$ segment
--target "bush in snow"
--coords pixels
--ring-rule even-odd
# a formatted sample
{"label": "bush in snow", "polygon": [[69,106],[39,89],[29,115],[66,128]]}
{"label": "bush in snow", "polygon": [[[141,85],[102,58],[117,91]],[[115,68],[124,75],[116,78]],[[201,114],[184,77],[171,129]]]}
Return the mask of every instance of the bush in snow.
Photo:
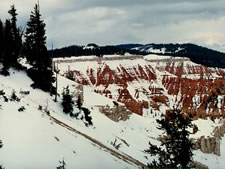
{"label": "bush in snow", "polygon": [[81,110],[82,106],[82,102],[81,97],[79,94],[77,101],[76,99],[76,104],[78,109]]}
{"label": "bush in snow", "polygon": [[62,101],[63,111],[65,114],[69,114],[72,118],[74,118],[82,120],[85,124],[87,126],[93,125],[92,121],[92,117],[90,115],[91,112],[90,111],[88,108],[82,107],[82,102],[80,97],[78,97],[78,101],[77,99],[76,104],[80,112],[74,113],[74,107],[73,109],[74,102],[70,93],[69,87],[67,85],[67,87],[63,89],[62,98],[63,96]]}
{"label": "bush in snow", "polygon": [[148,165],[149,168],[189,168],[192,163],[193,157],[192,159],[193,153],[192,154],[193,146],[191,140],[189,140],[189,136],[190,132],[188,131],[188,127],[192,127],[192,120],[191,118],[186,116],[184,118],[184,114],[179,110],[176,109],[169,113],[169,117],[165,117],[160,120],[157,120],[158,125],[159,123],[158,129],[162,130],[166,132],[166,136],[162,137],[161,142],[161,147],[158,147],[154,145],[149,142],[150,148],[144,151],[152,156],[156,156],[157,155],[159,156],[158,160],[154,160],[149,164]]}
{"label": "bush in snow", "polygon": [[69,86],[67,86],[67,87],[63,89],[63,93],[62,94],[63,98],[62,100],[63,112],[65,112],[67,114],[72,114],[73,112],[73,105],[74,103],[72,99],[72,95],[70,93]]}
{"label": "bush in snow", "polygon": [[[0,97],[1,95],[4,99],[6,103],[7,96],[6,98],[5,93],[3,90],[0,90]],[[0,106],[1,108],[1,104]]]}
{"label": "bush in snow", "polygon": [[0,90],[0,96],[4,96],[5,94],[6,93],[2,90]]}
{"label": "bush in snow", "polygon": [[0,148],[4,147],[3,146],[3,144],[1,140],[0,141]]}
{"label": "bush in snow", "polygon": [[[1,140],[0,141],[0,148],[4,147],[3,146],[3,144]],[[3,169],[1,165],[0,164],[0,169]]]}
{"label": "bush in snow", "polygon": [[88,126],[93,125],[92,121],[92,117],[90,115],[91,111],[90,113],[90,110],[84,107],[81,108],[84,114],[84,120],[85,118],[86,122],[84,122],[86,126]]}
{"label": "bush in snow", "polygon": [[66,78],[67,78],[73,81],[75,80],[74,73],[72,71],[68,71],[67,75],[66,73]]}
{"label": "bush in snow", "polygon": [[110,142],[112,143],[110,144],[118,150],[121,146],[123,144],[119,143],[117,145],[116,141],[117,143],[117,139],[115,139],[114,142]]}
{"label": "bush in snow", "polygon": [[5,102],[8,102],[8,98],[5,96],[3,96]]}
{"label": "bush in snow", "polygon": [[56,167],[56,169],[65,169],[66,164],[64,160],[64,159],[61,161],[59,161],[60,165],[61,166]]}
{"label": "bush in snow", "polygon": [[19,112],[23,112],[25,109],[24,105],[23,107],[22,105],[18,110]]}
{"label": "bush in snow", "polygon": [[16,94],[15,90],[13,90],[10,98],[10,101],[15,101],[19,102],[20,100],[20,98],[16,96]]}

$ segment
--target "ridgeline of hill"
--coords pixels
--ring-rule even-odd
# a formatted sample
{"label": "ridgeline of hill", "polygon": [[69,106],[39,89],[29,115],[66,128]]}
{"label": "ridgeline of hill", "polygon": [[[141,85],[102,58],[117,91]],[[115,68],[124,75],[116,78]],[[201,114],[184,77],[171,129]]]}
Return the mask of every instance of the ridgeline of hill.
{"label": "ridgeline of hill", "polygon": [[129,54],[144,55],[150,54],[167,55],[177,57],[186,57],[190,58],[190,60],[196,63],[204,65],[208,67],[212,67],[225,68],[225,53],[224,53],[217,51],[204,47],[193,44],[188,43],[186,44],[148,44],[144,45],[140,44],[125,44],[113,46],[99,46],[95,44],[91,43],[93,44],[89,44],[86,46],[82,46],[74,45],[53,50],[49,50],[49,56],[54,57],[63,57],[80,56],[84,56],[95,55],[99,57],[106,55],[118,54],[123,55],[128,52]]}

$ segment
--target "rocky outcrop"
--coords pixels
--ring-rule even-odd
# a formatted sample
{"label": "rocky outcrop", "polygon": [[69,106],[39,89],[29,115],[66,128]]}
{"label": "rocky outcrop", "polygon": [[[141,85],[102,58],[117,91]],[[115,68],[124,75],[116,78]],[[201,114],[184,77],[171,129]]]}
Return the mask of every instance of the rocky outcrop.
{"label": "rocky outcrop", "polygon": [[199,149],[204,153],[213,153],[219,156],[220,156],[220,138],[216,137],[208,137],[206,138],[203,136],[201,137],[194,142],[194,149],[197,149],[195,150]]}
{"label": "rocky outcrop", "polygon": [[[163,110],[174,108],[180,108],[185,112],[192,115],[194,119],[210,117],[212,120],[221,117],[225,118],[225,71],[222,69],[209,68],[204,66],[195,64],[186,59],[175,59],[171,58],[168,60],[145,60],[142,56],[117,57],[97,58],[87,60],[83,59],[76,59],[69,62],[77,62],[76,65],[86,61],[88,62],[92,62],[96,65],[91,68],[91,65],[83,68],[85,70],[78,69],[75,67],[70,67],[69,71],[71,71],[76,82],[83,85],[88,85],[93,87],[95,92],[122,103],[131,111],[136,113],[142,116],[143,109],[147,106],[159,111],[162,106],[164,106]],[[120,63],[122,60],[126,60],[125,64]],[[132,65],[128,63],[132,61]]]}
{"label": "rocky outcrop", "polygon": [[209,169],[209,167],[199,162],[195,161],[192,161],[194,162],[190,165],[193,166],[190,168],[203,169]]}
{"label": "rocky outcrop", "polygon": [[224,137],[225,131],[225,120],[221,120],[220,124],[221,122],[221,126],[217,126],[214,130],[213,133],[214,133],[214,137],[218,137],[219,138]]}
{"label": "rocky outcrop", "polygon": [[203,136],[196,140],[193,140],[194,145],[194,149],[199,149],[204,153],[213,153],[219,156],[220,156],[220,148],[221,150],[220,141],[221,137],[223,137],[225,133],[225,121],[224,119],[220,121],[221,125],[215,128],[213,132],[213,136],[211,137],[207,137]]}
{"label": "rocky outcrop", "polygon": [[130,115],[133,113],[128,110],[127,109],[124,105],[120,105],[117,103],[116,105],[115,103],[113,107],[108,106],[110,105],[103,106],[99,106],[99,111],[107,116],[107,117],[116,122],[121,121],[121,120],[124,121],[128,120]]}

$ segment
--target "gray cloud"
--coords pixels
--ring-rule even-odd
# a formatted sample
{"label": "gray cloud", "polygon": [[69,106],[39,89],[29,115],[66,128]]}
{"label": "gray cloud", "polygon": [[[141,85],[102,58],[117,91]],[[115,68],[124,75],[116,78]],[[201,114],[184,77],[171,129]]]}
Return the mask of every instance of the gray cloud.
{"label": "gray cloud", "polygon": [[[225,52],[225,1],[223,0],[148,0],[64,0],[40,0],[42,17],[45,21],[47,25],[48,46],[54,43],[56,47],[60,47],[73,44],[86,44],[92,42],[102,45],[107,44],[134,43],[175,43],[190,42],[209,47]],[[15,3],[19,13],[19,23],[24,25],[29,18],[30,13],[36,1],[24,0],[1,0],[0,5],[0,15],[3,19],[7,17],[7,10],[12,3]]]}

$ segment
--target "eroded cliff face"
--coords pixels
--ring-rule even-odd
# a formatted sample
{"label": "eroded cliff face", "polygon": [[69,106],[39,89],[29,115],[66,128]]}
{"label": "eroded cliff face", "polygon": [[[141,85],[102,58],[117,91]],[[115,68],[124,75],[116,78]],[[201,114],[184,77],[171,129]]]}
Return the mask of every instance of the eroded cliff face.
{"label": "eroded cliff face", "polygon": [[127,57],[123,59],[121,57],[118,59],[114,58],[111,60],[108,58],[104,60],[104,58],[89,61],[81,60],[83,62],[74,60],[70,63],[62,61],[59,61],[59,68],[63,70],[65,77],[68,73],[67,65],[70,65],[70,73],[72,72],[76,82],[85,85],[91,86],[95,92],[104,96],[125,104],[130,111],[142,115],[144,109],[150,108],[161,112],[175,107],[181,109],[197,118],[205,118],[208,116],[213,119],[220,117],[225,118],[225,71],[221,69],[210,68],[190,62],[188,59],[176,58],[157,58],[151,59],[151,55],[144,57]]}

